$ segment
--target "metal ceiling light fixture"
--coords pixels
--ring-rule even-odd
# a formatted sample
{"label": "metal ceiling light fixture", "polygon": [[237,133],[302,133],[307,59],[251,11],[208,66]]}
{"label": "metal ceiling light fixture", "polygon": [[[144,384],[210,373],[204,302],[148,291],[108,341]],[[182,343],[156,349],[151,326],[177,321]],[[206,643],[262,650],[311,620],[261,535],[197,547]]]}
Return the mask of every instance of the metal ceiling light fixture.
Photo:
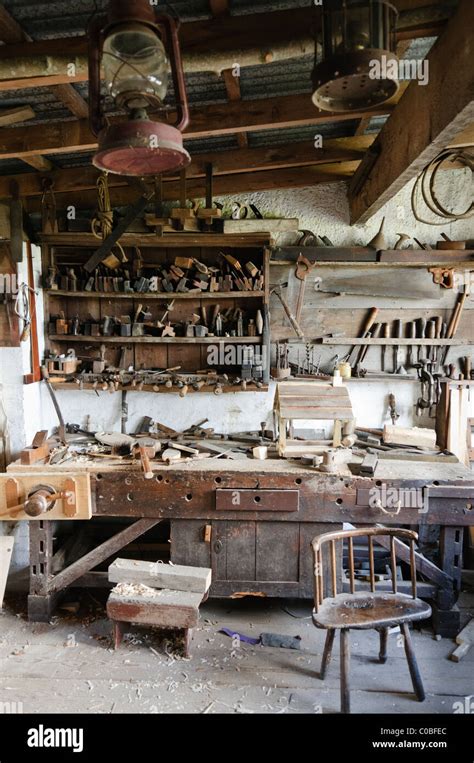
{"label": "metal ceiling light fixture", "polygon": [[[183,146],[182,133],[190,120],[178,38],[177,22],[166,14],[156,14],[148,0],[110,0],[107,16],[94,17],[88,30],[89,46],[89,118],[91,130],[98,139],[99,147],[92,164],[103,171],[130,176],[147,176],[184,168],[190,163],[190,156]],[[169,64],[171,71],[175,95],[177,117],[173,125],[160,121],[155,121],[148,116],[147,110],[165,109],[163,102],[166,95]],[[100,90],[102,64],[107,91],[113,97],[118,108],[128,111],[128,120],[107,125]]]}
{"label": "metal ceiling light fixture", "polygon": [[317,60],[317,42],[315,48],[315,65],[312,75],[314,91],[312,98],[315,105],[324,110],[338,112],[349,112],[377,106],[391,98],[398,91],[398,60],[396,53],[395,27],[398,11],[386,0],[324,0],[322,11],[322,60]]}

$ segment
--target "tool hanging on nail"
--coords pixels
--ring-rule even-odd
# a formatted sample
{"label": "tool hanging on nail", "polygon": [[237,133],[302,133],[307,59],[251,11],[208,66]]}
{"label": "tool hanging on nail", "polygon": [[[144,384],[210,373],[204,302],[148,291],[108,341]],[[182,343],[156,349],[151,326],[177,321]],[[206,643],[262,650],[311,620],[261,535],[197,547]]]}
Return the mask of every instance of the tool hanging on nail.
{"label": "tool hanging on nail", "polygon": [[[362,330],[359,338],[366,338],[368,333],[372,328],[372,327],[375,322],[378,312],[378,308],[373,307],[370,311],[364,322]],[[351,349],[347,356],[347,362],[353,367],[357,367],[361,355],[363,350],[363,345],[361,351],[361,347],[354,345]],[[356,357],[351,361],[353,355]]]}
{"label": "tool hanging on nail", "polygon": [[300,253],[297,260],[295,275],[300,282],[295,315],[297,323],[300,324],[301,316],[304,300],[306,281],[307,276],[315,266],[316,263],[311,263],[305,256]]}

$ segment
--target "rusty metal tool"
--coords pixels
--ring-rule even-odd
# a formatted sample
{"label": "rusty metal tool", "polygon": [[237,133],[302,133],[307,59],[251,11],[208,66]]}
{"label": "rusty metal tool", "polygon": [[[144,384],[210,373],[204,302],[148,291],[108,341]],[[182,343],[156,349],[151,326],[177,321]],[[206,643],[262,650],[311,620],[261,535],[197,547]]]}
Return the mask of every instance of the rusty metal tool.
{"label": "rusty metal tool", "polygon": [[306,285],[306,279],[311,270],[314,268],[316,263],[311,263],[305,256],[300,253],[298,256],[295,273],[296,278],[300,281],[300,285],[298,294],[295,317],[298,324],[300,323],[302,310],[304,302],[305,289]]}
{"label": "rusty metal tool", "polygon": [[396,402],[395,397],[393,393],[389,393],[389,408],[392,425],[395,425],[397,420],[400,418],[400,414],[397,412],[396,407]]}
{"label": "rusty metal tool", "polygon": [[[360,338],[366,338],[368,334],[371,330],[376,320],[378,312],[378,308],[373,307],[370,311],[363,325],[362,330],[360,334]],[[355,366],[354,361],[351,361],[352,356],[355,355],[355,359],[359,357],[360,350],[358,345],[354,345],[349,352],[347,356],[347,361],[351,366]]]}
{"label": "rusty metal tool", "polygon": [[[379,338],[380,334],[383,324],[381,323],[374,323],[371,330],[367,331],[367,338],[374,339]],[[367,344],[361,348],[361,352],[359,353],[359,357],[356,362],[356,366],[363,362],[371,345]]]}
{"label": "rusty metal tool", "polygon": [[274,293],[280,301],[291,325],[296,334],[300,339],[305,338],[300,326],[292,312],[286,300],[283,296],[281,291],[282,287],[288,284],[282,284],[273,288],[270,292],[270,294]]}
{"label": "rusty metal tool", "polygon": [[58,429],[60,442],[67,445],[66,436],[66,430],[64,421],[60,407],[58,402],[56,396],[55,392],[51,384],[48,370],[46,366],[42,366],[41,369],[43,379],[47,387],[54,407],[59,421],[59,427]]}

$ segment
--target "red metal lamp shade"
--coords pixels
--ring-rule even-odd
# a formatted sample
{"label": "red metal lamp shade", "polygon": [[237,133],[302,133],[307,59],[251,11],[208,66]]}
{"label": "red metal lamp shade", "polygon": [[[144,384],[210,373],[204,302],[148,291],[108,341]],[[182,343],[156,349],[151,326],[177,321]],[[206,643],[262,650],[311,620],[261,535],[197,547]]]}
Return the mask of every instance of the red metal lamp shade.
{"label": "red metal lamp shade", "polygon": [[190,163],[191,157],[183,146],[182,136],[178,129],[172,126],[147,120],[132,120],[126,122],[115,124],[103,130],[99,135],[99,148],[93,159],[93,164],[100,170],[116,174],[142,177],[148,175],[155,175],[184,168]]}
{"label": "red metal lamp shade", "polygon": [[[147,0],[111,0],[107,19],[98,16],[93,22],[89,31],[89,117],[91,130],[98,139],[99,147],[92,163],[101,170],[117,174],[142,177],[148,175],[155,176],[164,172],[180,170],[189,164],[191,159],[183,145],[182,132],[190,121],[176,23],[172,18],[164,14],[156,15]],[[162,106],[160,98],[153,93],[153,82],[143,77],[143,87],[140,86],[140,73],[134,75],[134,67],[130,66],[132,84],[130,92],[121,93],[116,99],[117,105],[129,109],[128,121],[118,121],[106,126],[100,93],[100,70],[105,41],[112,35],[123,32],[132,36],[138,32],[145,31],[141,37],[158,40],[157,44],[168,53],[176,99],[176,120],[173,125],[149,119],[146,110],[147,106]],[[160,83],[160,93],[165,92],[166,86]],[[117,70],[121,72],[125,68],[120,65]]]}

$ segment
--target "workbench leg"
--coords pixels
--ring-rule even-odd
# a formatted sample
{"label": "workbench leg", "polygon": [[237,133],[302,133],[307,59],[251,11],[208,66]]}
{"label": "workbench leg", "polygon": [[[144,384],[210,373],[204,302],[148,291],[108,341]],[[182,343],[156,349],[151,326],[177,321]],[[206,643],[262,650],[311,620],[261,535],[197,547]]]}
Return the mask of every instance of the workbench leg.
{"label": "workbench leg", "polygon": [[404,646],[414,691],[419,702],[424,701],[425,697],[425,693],[412,642],[408,622],[403,622],[400,626],[404,639]]}
{"label": "workbench leg", "polygon": [[380,636],[380,640],[379,661],[383,664],[385,664],[387,660],[388,633],[388,628],[381,628],[379,631]]}
{"label": "workbench leg", "polygon": [[335,628],[327,629],[326,637],[321,666],[319,677],[322,680],[324,680],[331,658],[332,649],[334,641],[335,633]]}
{"label": "workbench leg", "polygon": [[53,593],[49,592],[49,583],[52,577],[53,543],[53,536],[54,522],[38,520],[29,522],[30,573],[30,586],[28,600],[28,620],[38,622],[49,622],[61,594],[60,592]]}
{"label": "workbench leg", "polygon": [[350,650],[349,629],[343,628],[340,632],[340,684],[341,706],[341,712],[345,714],[350,714],[350,680],[349,676],[350,664]]}
{"label": "workbench leg", "polygon": [[433,614],[432,620],[434,632],[442,636],[451,638],[457,635],[460,629],[460,611],[455,605],[461,584],[463,535],[464,527],[441,526],[440,531],[440,568],[452,578],[453,584],[451,588],[439,589],[432,606]]}

